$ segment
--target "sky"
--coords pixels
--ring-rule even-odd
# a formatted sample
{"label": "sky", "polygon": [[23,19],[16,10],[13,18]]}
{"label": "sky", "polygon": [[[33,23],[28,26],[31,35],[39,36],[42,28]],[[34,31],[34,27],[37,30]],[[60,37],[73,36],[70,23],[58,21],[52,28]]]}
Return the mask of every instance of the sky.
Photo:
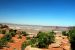
{"label": "sky", "polygon": [[75,26],[75,0],[0,0],[0,23],[11,23],[22,24],[37,25],[53,26]]}

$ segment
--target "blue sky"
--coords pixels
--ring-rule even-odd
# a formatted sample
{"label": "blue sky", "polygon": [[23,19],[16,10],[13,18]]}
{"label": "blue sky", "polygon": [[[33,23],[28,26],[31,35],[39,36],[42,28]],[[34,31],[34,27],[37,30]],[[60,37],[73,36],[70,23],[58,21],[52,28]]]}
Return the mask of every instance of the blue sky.
{"label": "blue sky", "polygon": [[1,22],[5,23],[9,23],[24,24],[37,25],[41,25],[56,26],[75,26],[75,1],[73,0],[0,0],[0,22],[3,23]]}

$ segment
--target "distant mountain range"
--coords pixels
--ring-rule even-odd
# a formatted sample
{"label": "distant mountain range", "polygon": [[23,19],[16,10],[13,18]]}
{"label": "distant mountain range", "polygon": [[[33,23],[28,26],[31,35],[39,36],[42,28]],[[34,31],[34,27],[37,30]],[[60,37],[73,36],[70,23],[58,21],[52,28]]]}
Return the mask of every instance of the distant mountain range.
{"label": "distant mountain range", "polygon": [[7,25],[10,27],[8,28],[17,29],[25,30],[29,30],[42,31],[47,31],[52,30],[59,31],[63,31],[68,30],[69,27],[59,26],[48,26],[36,25],[27,25],[19,24],[7,23],[0,23],[0,24]]}

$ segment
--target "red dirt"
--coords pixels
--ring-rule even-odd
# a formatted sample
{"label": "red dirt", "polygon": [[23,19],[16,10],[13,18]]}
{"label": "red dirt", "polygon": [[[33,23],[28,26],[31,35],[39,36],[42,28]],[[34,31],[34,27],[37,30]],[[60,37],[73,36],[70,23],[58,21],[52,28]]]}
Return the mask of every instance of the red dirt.
{"label": "red dirt", "polygon": [[5,35],[2,34],[0,34],[0,38],[1,38]]}
{"label": "red dirt", "polygon": [[[16,49],[17,50],[21,50],[21,46],[22,44],[26,39],[26,37],[24,36],[22,36],[22,39],[18,39],[18,35],[17,35],[14,37],[11,38],[14,40],[14,43],[12,43],[8,42],[8,46],[10,47],[6,48],[8,47],[3,47],[3,49],[0,49],[1,50],[12,50]],[[67,45],[68,39],[66,38],[64,39],[62,39],[62,43],[61,47],[57,48],[54,48],[50,47],[49,49],[41,49],[44,50],[63,50],[63,47]],[[3,37],[3,34],[0,34],[0,38]],[[65,40],[66,43],[64,43]]]}
{"label": "red dirt", "polygon": [[64,50],[61,48],[51,48],[48,50]]}
{"label": "red dirt", "polygon": [[4,47],[2,50],[12,50],[16,49],[17,50],[21,50],[21,46],[22,44],[26,39],[26,37],[22,36],[22,39],[18,39],[18,35],[17,35],[14,37],[11,38],[14,40],[14,43],[12,43],[8,42],[8,44],[9,48]]}

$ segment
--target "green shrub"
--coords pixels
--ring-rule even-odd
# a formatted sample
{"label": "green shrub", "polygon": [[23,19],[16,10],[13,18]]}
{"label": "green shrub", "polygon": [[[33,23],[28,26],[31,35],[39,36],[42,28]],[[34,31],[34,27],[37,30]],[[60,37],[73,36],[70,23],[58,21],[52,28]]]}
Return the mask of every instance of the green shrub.
{"label": "green shrub", "polygon": [[0,35],[2,33],[0,29]]}
{"label": "green shrub", "polygon": [[1,29],[6,28],[10,28],[6,25],[4,25],[0,24],[0,27]]}
{"label": "green shrub", "polygon": [[62,31],[62,35],[67,36],[68,36],[68,32],[67,34],[66,31]]}
{"label": "green shrub", "polygon": [[36,37],[32,38],[27,40],[23,43],[22,48],[24,48],[29,45],[31,45],[33,47],[43,48],[47,48],[49,45],[50,44],[53,42],[54,42],[55,39],[54,36],[55,33],[53,32],[49,32],[47,33],[43,32],[39,32]]}
{"label": "green shrub", "polygon": [[0,41],[0,49],[6,46],[7,45],[7,41],[3,38],[1,38]]}
{"label": "green shrub", "polygon": [[74,30],[73,28],[69,30],[68,34],[69,40],[71,44],[71,49],[74,50],[75,50],[75,46],[74,48],[75,44],[75,28]]}
{"label": "green shrub", "polygon": [[18,39],[22,39],[22,37],[23,36],[19,35]]}
{"label": "green shrub", "polygon": [[21,50],[25,50],[26,46],[30,45],[29,44],[28,41],[26,41],[22,43]]}
{"label": "green shrub", "polygon": [[9,32],[13,37],[17,34],[16,33],[17,30],[10,29]]}
{"label": "green shrub", "polygon": [[23,30],[21,34],[24,36],[26,36],[29,35],[25,32]]}
{"label": "green shrub", "polygon": [[70,42],[71,42],[75,41],[75,30],[69,30],[68,34]]}
{"label": "green shrub", "polygon": [[48,36],[51,44],[52,43],[55,41],[55,35],[54,37],[55,33],[52,31],[50,32],[48,32]]}
{"label": "green shrub", "polygon": [[12,35],[8,33],[9,34],[5,34],[3,38],[4,39],[7,41],[10,41],[12,39]]}
{"label": "green shrub", "polygon": [[2,30],[2,34],[6,34],[6,30]]}
{"label": "green shrub", "polygon": [[40,48],[47,48],[49,44],[51,44],[54,40],[54,32],[44,33],[46,32],[39,32],[37,36],[38,38],[38,45],[36,45]]}
{"label": "green shrub", "polygon": [[9,33],[13,36],[11,37],[13,37],[17,34],[14,32]]}
{"label": "green shrub", "polygon": [[31,45],[31,47],[37,47],[38,41],[38,39],[36,38],[31,38],[33,39],[29,39],[23,42],[21,48],[21,50],[23,50],[27,47],[25,46]]}
{"label": "green shrub", "polygon": [[14,40],[11,39],[10,42],[13,43],[14,43]]}
{"label": "green shrub", "polygon": [[37,47],[38,42],[38,38],[33,38],[29,40],[29,45],[31,45],[31,47]]}
{"label": "green shrub", "polygon": [[29,38],[31,37],[26,37],[27,40],[31,39]]}

